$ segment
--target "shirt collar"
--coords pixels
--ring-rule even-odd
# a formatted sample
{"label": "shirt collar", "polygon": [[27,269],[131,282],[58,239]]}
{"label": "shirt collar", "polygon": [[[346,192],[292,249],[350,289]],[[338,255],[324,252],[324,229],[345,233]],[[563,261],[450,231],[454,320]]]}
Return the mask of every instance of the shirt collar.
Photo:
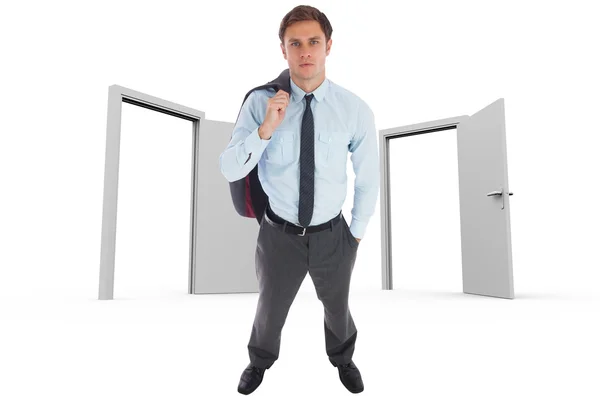
{"label": "shirt collar", "polygon": [[[326,77],[319,87],[312,91],[315,99],[320,102],[324,99],[330,87],[330,81]],[[296,85],[290,76],[290,84],[292,93],[291,100],[294,104],[295,103],[302,101],[307,93],[302,90],[301,88]]]}

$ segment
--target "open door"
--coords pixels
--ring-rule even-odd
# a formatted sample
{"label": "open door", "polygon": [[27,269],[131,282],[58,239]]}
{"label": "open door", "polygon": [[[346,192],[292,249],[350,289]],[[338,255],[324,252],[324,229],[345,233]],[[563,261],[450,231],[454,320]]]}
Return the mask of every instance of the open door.
{"label": "open door", "polygon": [[466,293],[514,299],[511,239],[509,195],[507,164],[504,99],[501,98],[457,124],[457,146],[458,158],[463,288]]}
{"label": "open door", "polygon": [[[237,214],[232,203],[228,182],[220,173],[218,158],[228,143],[235,124],[231,123],[206,120],[204,112],[118,85],[110,85],[108,103],[103,204],[100,260],[99,300],[112,300],[114,296],[115,258],[117,226],[117,208],[122,106],[123,102],[188,120],[193,121],[192,168],[191,175],[189,271],[187,287],[189,294],[240,293],[258,293],[258,285],[255,266],[255,252],[259,228],[255,218],[243,218]],[[170,210],[155,210],[166,214]],[[182,289],[186,286],[182,281]]]}

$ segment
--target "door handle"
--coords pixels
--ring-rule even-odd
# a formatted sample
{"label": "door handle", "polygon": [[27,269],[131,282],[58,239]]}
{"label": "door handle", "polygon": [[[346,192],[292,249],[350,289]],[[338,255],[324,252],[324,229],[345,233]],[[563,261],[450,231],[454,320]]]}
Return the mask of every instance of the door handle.
{"label": "door handle", "polygon": [[[493,191],[495,192],[491,192],[487,194],[487,196],[502,195],[502,192],[500,191]],[[507,193],[510,195],[513,195],[513,193],[511,192]]]}
{"label": "door handle", "polygon": [[[494,191],[489,193],[488,192],[486,196],[502,196],[502,201],[502,205],[501,209],[504,209],[504,196],[501,195],[503,194],[503,189],[502,187],[500,191]],[[513,195],[513,193],[512,192],[508,192],[508,196]]]}

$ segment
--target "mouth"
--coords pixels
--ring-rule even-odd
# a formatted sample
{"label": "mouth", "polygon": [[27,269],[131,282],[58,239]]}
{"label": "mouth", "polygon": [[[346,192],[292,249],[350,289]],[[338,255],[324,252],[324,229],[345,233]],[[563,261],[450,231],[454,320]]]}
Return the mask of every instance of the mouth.
{"label": "mouth", "polygon": [[301,64],[301,67],[306,67],[311,66],[314,64]]}

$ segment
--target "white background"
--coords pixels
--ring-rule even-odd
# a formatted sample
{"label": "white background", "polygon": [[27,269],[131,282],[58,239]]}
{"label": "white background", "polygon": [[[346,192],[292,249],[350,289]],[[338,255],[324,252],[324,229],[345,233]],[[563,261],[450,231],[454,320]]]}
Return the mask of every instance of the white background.
{"label": "white background", "polygon": [[[97,301],[108,86],[117,84],[206,112],[207,119],[234,122],[246,91],[272,79],[288,66],[279,49],[278,29],[282,17],[299,3],[286,1],[155,2],[107,1],[100,3],[54,1],[4,5],[0,25],[2,39],[0,145],[2,195],[0,199],[0,398],[21,399],[58,396],[64,399],[240,398],[235,388],[248,359],[246,350],[258,294],[186,296],[189,210],[189,124],[132,107],[124,110],[123,157],[119,206],[115,301]],[[354,359],[365,380],[364,398],[557,398],[596,399],[600,392],[592,380],[598,372],[599,267],[598,154],[599,63],[596,48],[600,34],[593,2],[485,1],[358,2],[318,1],[309,3],[325,13],[333,26],[333,46],[327,61],[327,77],[363,98],[375,112],[377,130],[474,113],[501,97],[505,99],[513,258],[515,299],[511,301],[461,293],[454,132],[449,131],[410,142],[395,143],[393,177],[400,191],[391,202],[395,215],[413,215],[405,224],[394,219],[392,227],[412,241],[411,252],[393,248],[404,263],[395,270],[395,291],[381,291],[379,203],[361,243],[353,276],[350,305],[359,333]],[[290,311],[283,334],[280,358],[253,396],[259,398],[350,397],[325,356],[321,308],[308,277]],[[425,247],[421,223],[425,217],[439,228]],[[348,218],[353,196],[351,176],[344,213]]]}

